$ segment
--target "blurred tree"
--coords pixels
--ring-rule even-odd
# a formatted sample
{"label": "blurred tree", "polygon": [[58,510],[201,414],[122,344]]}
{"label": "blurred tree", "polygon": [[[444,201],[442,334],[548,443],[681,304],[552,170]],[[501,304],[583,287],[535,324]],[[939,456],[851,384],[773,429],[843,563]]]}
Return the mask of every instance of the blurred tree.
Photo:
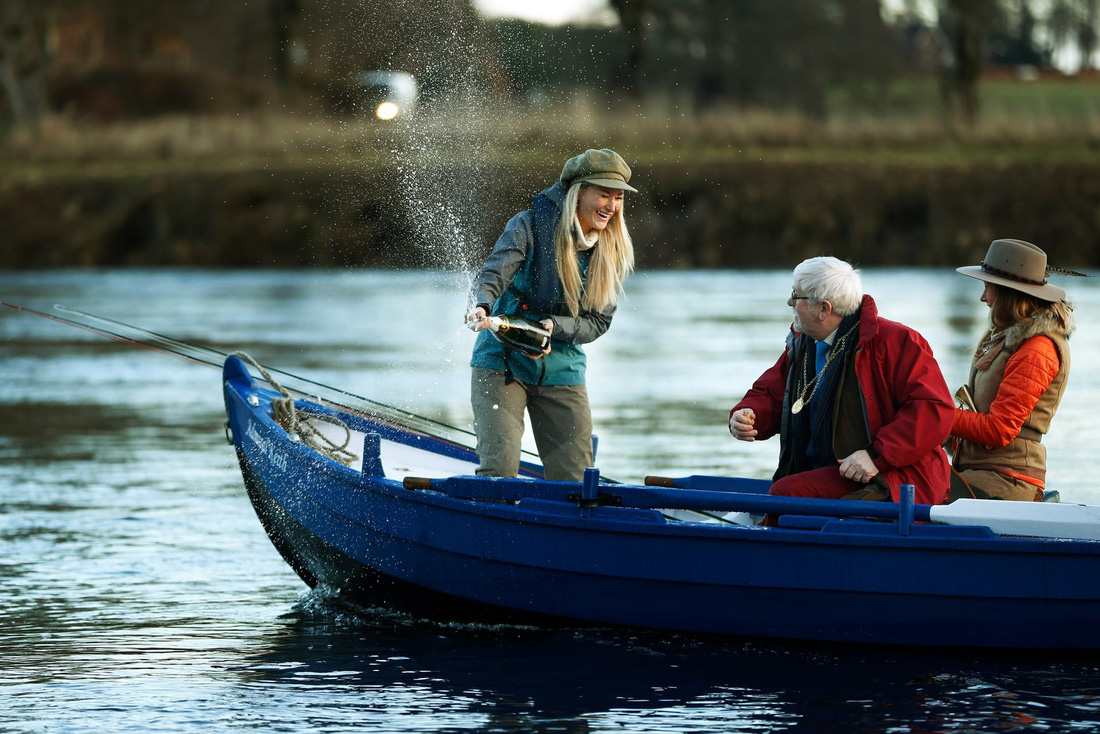
{"label": "blurred tree", "polygon": [[641,96],[643,88],[641,75],[646,36],[645,29],[645,18],[652,0],[610,0],[612,6],[618,16],[620,24],[626,36],[626,56],[622,63],[617,81],[620,89],[627,97],[636,99]]}
{"label": "blurred tree", "polygon": [[[203,0],[0,0],[0,9],[7,31],[0,44],[3,99],[22,119],[37,119],[31,112],[44,104],[46,83],[51,84],[55,103],[103,119],[156,112],[239,108],[258,104],[271,97],[269,87],[287,87],[308,78],[310,89],[331,98],[353,93],[356,73],[371,69],[406,70],[416,75],[427,98],[462,92],[502,91],[510,85],[500,61],[491,54],[484,24],[469,0],[256,0],[242,3]],[[48,76],[45,53],[47,37],[53,52]],[[27,107],[37,83],[39,106]]]}
{"label": "blurred tree", "polygon": [[255,78],[261,77],[286,80],[289,68],[288,56],[299,0],[261,0],[249,3],[218,3],[214,0],[82,0],[79,4],[66,0],[35,0],[39,5],[49,8],[53,42],[57,47],[57,62],[70,67],[131,68],[141,66],[188,68]]}
{"label": "blurred tree", "polygon": [[576,26],[548,27],[511,20],[494,24],[502,52],[524,91],[536,97],[541,90],[600,86],[613,100],[619,92],[665,101],[677,107],[698,110],[733,105],[796,109],[817,115],[825,114],[828,89],[839,88],[863,95],[869,100],[880,99],[886,83],[904,71],[904,58],[894,30],[883,18],[880,0],[771,0],[765,3],[748,0],[612,0],[621,24],[613,28]]}
{"label": "blurred tree", "polygon": [[992,17],[996,0],[938,0],[940,24],[950,42],[951,60],[944,68],[941,82],[945,111],[949,120],[960,120],[971,127],[976,121],[979,110],[978,83],[981,74],[983,54],[982,43]]}
{"label": "blurred tree", "polygon": [[255,0],[249,3],[219,3],[215,0],[81,0],[35,0],[48,16],[52,58],[50,73],[51,102],[59,108],[104,121],[134,116],[249,108],[271,98],[276,88],[288,82],[290,41],[298,0]]}
{"label": "blurred tree", "polygon": [[46,102],[46,84],[45,79],[48,62],[46,39],[46,25],[42,7],[29,0],[0,0],[0,88],[6,101],[7,115],[0,115],[0,121],[7,116],[12,128],[37,133]]}
{"label": "blurred tree", "polygon": [[269,9],[271,20],[271,25],[274,31],[273,66],[274,77],[281,86],[285,86],[289,83],[292,65],[291,54],[292,50],[294,26],[300,10],[299,0],[270,0]]}
{"label": "blurred tree", "polygon": [[649,0],[646,18],[647,39],[639,77],[668,94],[686,94],[698,110],[730,103],[797,109],[816,115],[824,114],[827,87],[834,84],[855,86],[868,79],[880,83],[901,70],[900,54],[883,19],[879,0],[775,0],[765,3],[737,0]]}
{"label": "blurred tree", "polygon": [[1038,67],[1049,63],[1048,54],[1044,48],[1040,46],[1036,34],[1038,24],[1030,0],[999,0],[993,7],[987,35],[988,39],[986,56],[991,63],[1015,67],[1024,66]]}
{"label": "blurred tree", "polygon": [[1080,67],[1085,70],[1097,68],[1094,62],[1100,30],[1100,0],[1051,0],[1050,12],[1047,18],[1047,23],[1054,46],[1060,46],[1069,42],[1076,45],[1080,60]]}

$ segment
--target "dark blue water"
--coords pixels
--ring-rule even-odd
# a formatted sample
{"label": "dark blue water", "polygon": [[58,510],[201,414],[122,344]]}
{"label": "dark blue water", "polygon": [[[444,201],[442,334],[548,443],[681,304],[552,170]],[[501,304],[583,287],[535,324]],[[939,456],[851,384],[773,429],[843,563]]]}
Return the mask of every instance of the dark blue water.
{"label": "dark blue water", "polygon": [[[1100,725],[1100,656],[859,648],[595,629],[472,626],[414,619],[386,610],[353,609],[305,588],[269,543],[247,500],[232,449],[223,439],[220,373],[0,307],[0,711],[0,731],[142,731],[595,732],[769,732],[789,730],[863,732],[1095,731]],[[227,351],[244,349],[266,363],[464,427],[469,423],[466,361],[473,336],[461,327],[465,275],[416,273],[118,271],[0,274],[0,300],[48,311],[57,302]],[[786,320],[787,273],[654,273],[635,276],[613,330],[591,350],[591,385],[602,469],[616,477],[713,472],[766,476],[776,447],[735,443],[724,429],[727,408],[778,353]],[[912,323],[928,336],[952,385],[964,379],[967,355],[984,322],[976,286],[953,274],[885,270],[866,277],[885,314]],[[1050,439],[1052,483],[1070,500],[1100,502],[1091,480],[1092,422],[1100,381],[1085,365],[1096,363],[1098,287],[1076,287],[1080,330],[1073,343],[1076,369]]]}

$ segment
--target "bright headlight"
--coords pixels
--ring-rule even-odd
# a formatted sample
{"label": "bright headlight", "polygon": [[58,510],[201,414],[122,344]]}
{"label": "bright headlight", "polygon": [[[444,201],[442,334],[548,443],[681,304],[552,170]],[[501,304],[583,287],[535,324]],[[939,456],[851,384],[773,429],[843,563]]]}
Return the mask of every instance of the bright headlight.
{"label": "bright headlight", "polygon": [[393,102],[386,101],[378,105],[375,112],[377,118],[384,120],[390,120],[396,117],[400,113],[400,108]]}

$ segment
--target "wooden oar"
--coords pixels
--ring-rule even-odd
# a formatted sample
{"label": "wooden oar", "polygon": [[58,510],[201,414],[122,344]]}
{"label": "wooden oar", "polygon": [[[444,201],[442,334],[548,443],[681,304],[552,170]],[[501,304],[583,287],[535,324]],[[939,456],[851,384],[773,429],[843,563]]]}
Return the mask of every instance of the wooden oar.
{"label": "wooden oar", "polygon": [[685,489],[729,491],[759,494],[766,494],[771,485],[771,480],[705,475],[693,475],[681,477],[667,477],[650,475],[645,477],[644,484],[650,486]]}
{"label": "wooden oar", "polygon": [[[654,509],[678,509],[708,511],[739,511],[755,514],[794,514],[836,517],[858,517],[897,520],[903,505],[895,503],[770,496],[766,494],[730,491],[689,489],[616,484],[599,486],[600,503],[615,506]],[[454,477],[438,479],[406,477],[403,485],[409,489],[431,489],[457,498],[500,501],[518,501],[524,499],[545,499],[564,502],[580,502],[581,482],[536,482],[521,479],[472,477]],[[928,505],[913,505],[914,520],[929,521]]]}
{"label": "wooden oar", "polygon": [[[600,486],[602,504],[635,508],[696,510],[780,515],[784,514],[883,519],[906,521],[906,503],[853,501],[773,496],[752,491],[714,490],[617,484]],[[1100,540],[1100,506],[1067,504],[965,499],[939,506],[912,504],[912,521],[959,526],[985,526],[995,534],[1040,538],[1079,540]],[[459,498],[502,501],[518,501],[525,498],[577,502],[579,482],[533,482],[526,480],[495,478],[455,477],[443,479],[418,479],[410,477],[404,481],[408,489],[431,489]],[[736,480],[731,477],[731,486],[736,486]]]}

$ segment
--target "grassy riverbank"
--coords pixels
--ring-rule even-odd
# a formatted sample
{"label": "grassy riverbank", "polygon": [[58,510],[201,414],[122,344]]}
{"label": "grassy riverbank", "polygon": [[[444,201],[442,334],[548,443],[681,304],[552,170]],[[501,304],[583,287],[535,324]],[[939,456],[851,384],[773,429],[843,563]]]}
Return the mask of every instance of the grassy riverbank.
{"label": "grassy riverbank", "polygon": [[835,155],[920,156],[935,162],[962,157],[1074,155],[1093,150],[1100,157],[1100,81],[1064,79],[1031,83],[997,80],[982,84],[983,113],[975,126],[946,125],[935,86],[929,81],[900,83],[878,94],[878,101],[839,92],[832,95],[829,116],[819,120],[794,112],[735,109],[690,110],[669,101],[651,101],[635,106],[610,107],[600,98],[576,96],[540,107],[515,107],[488,100],[469,100],[423,111],[417,119],[389,123],[365,118],[336,118],[271,108],[266,111],[216,116],[170,116],[108,124],[94,124],[60,115],[47,116],[39,137],[19,136],[0,148],[0,159],[27,172],[33,164],[177,160],[180,167],[229,160],[242,165],[257,160],[282,161],[286,164],[342,165],[350,158],[368,165],[384,162],[412,147],[454,160],[473,155],[492,163],[539,164],[548,151],[568,151],[598,143],[633,153],[637,161],[710,161],[770,150],[816,157]]}
{"label": "grassy riverbank", "polygon": [[362,119],[336,119],[281,112],[220,117],[174,117],[94,127],[60,117],[48,118],[39,137],[11,140],[0,152],[0,214],[11,224],[0,267],[180,264],[206,266],[297,265],[355,266],[436,265],[440,241],[450,242],[447,266],[481,258],[509,216],[558,173],[562,160],[587,146],[613,146],[634,164],[641,193],[628,202],[642,266],[726,267],[775,265],[828,250],[870,264],[948,264],[982,252],[992,236],[1017,236],[1060,250],[1063,264],[1085,266],[1100,263],[1100,86],[1073,80],[1027,85],[1011,82],[986,85],[984,118],[972,130],[946,127],[928,90],[899,97],[873,115],[865,104],[844,107],[824,121],[774,112],[723,110],[694,115],[666,104],[610,112],[582,98],[545,109],[499,109],[486,104],[451,105],[445,115],[431,110],[397,125]]}

